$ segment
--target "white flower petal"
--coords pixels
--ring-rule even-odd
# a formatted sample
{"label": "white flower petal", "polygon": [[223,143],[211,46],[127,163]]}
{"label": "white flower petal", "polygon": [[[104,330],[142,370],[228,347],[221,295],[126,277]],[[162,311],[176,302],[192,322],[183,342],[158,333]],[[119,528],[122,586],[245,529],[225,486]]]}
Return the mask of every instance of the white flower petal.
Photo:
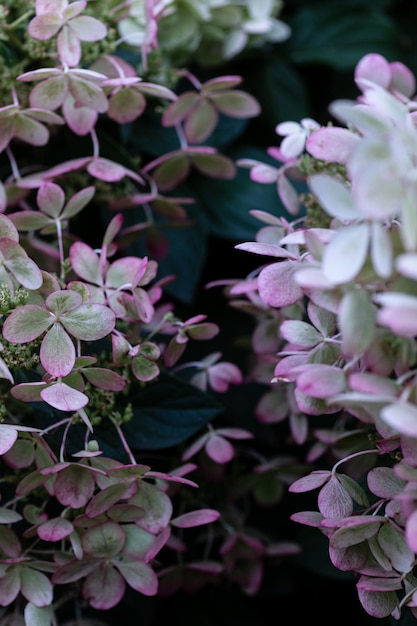
{"label": "white flower petal", "polygon": [[417,437],[417,407],[411,403],[405,402],[398,402],[385,407],[381,411],[381,419],[401,434],[411,437]]}
{"label": "white flower petal", "polygon": [[276,133],[283,136],[291,135],[297,133],[302,132],[301,126],[298,122],[292,121],[286,121],[278,124],[275,129]]}
{"label": "white flower petal", "polygon": [[300,155],[303,151],[305,145],[306,137],[304,132],[298,132],[293,134],[287,135],[282,141],[280,145],[281,152],[286,158],[290,159],[295,158]]}
{"label": "white flower petal", "polygon": [[370,231],[368,225],[364,223],[349,226],[342,229],[337,232],[325,249],[323,257],[322,269],[326,277],[335,284],[342,284],[350,281],[354,279],[363,267],[368,251],[369,237]]}
{"label": "white flower petal", "polygon": [[404,276],[417,280],[417,253],[410,253],[412,252],[399,255],[396,259],[395,265],[398,272]]}
{"label": "white flower petal", "polygon": [[387,278],[391,275],[393,267],[393,257],[392,242],[388,231],[380,222],[373,222],[371,226],[371,256],[374,269],[379,276],[383,278]]}
{"label": "white flower petal", "polygon": [[309,185],[311,190],[316,197],[318,201],[329,215],[344,220],[352,220],[361,216],[355,205],[351,192],[344,184],[328,175],[324,174],[312,175],[309,181]]}

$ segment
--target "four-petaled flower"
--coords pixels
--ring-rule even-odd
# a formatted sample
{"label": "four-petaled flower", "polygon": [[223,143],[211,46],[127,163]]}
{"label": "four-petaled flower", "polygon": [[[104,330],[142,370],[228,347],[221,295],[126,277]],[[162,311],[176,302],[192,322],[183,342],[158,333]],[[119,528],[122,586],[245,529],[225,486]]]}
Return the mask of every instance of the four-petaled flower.
{"label": "four-petaled flower", "polygon": [[299,156],[303,152],[307,138],[311,135],[311,133],[320,128],[320,125],[314,120],[310,118],[303,118],[300,123],[292,121],[288,121],[282,122],[277,125],[275,130],[277,134],[284,137],[280,145],[280,150],[283,156],[287,159],[293,159]]}
{"label": "four-petaled flower", "polygon": [[42,365],[49,374],[56,377],[64,377],[72,371],[76,358],[76,350],[71,336],[81,341],[92,341],[100,339],[111,333],[115,324],[115,316],[112,310],[102,304],[84,304],[81,294],[70,290],[58,290],[46,298],[44,307],[33,304],[24,305],[14,310],[6,319],[3,326],[3,336],[11,343],[25,343],[35,340],[46,331],[40,346],[40,360]]}
{"label": "four-petaled flower", "polygon": [[220,394],[226,392],[231,384],[238,385],[242,383],[243,377],[239,368],[233,363],[225,361],[219,361],[223,353],[215,352],[202,359],[197,365],[200,371],[193,375],[190,382],[205,392],[209,386]]}
{"label": "four-petaled flower", "polygon": [[90,69],[106,75],[107,79],[102,84],[104,91],[109,97],[109,106],[107,114],[110,118],[120,124],[130,123],[139,117],[144,112],[147,102],[145,96],[170,100],[176,100],[177,96],[174,92],[165,86],[143,81],[137,74],[136,69],[124,60],[111,55],[107,55],[98,60]]}
{"label": "four-petaled flower", "polygon": [[222,76],[207,81],[199,86],[200,91],[187,91],[181,94],[176,101],[167,106],[163,114],[162,120],[163,126],[172,127],[184,121],[184,133],[189,142],[195,144],[205,141],[213,131],[218,122],[220,114],[236,118],[245,118],[257,116],[260,111],[260,105],[253,96],[241,90],[233,89],[243,81],[240,76]]}
{"label": "four-petaled flower", "polygon": [[235,453],[233,446],[227,439],[245,440],[253,438],[252,433],[243,429],[231,427],[224,428],[216,429],[210,428],[208,432],[201,436],[187,448],[182,456],[182,461],[188,460],[201,450],[204,449],[207,455],[216,463],[223,464],[227,463],[234,457]]}
{"label": "four-petaled flower", "polygon": [[94,42],[103,39],[107,33],[107,28],[101,21],[93,17],[81,14],[87,6],[86,0],[78,0],[70,3],[66,0],[36,0],[36,16],[30,21],[28,29],[30,35],[39,40],[48,40],[57,34],[57,47],[61,61],[68,66],[75,66],[79,63],[81,56],[81,46],[80,41]]}
{"label": "four-petaled flower", "polygon": [[15,103],[0,108],[0,152],[6,149],[13,138],[15,138],[35,146],[41,146],[46,145],[49,139],[49,131],[44,125],[45,123],[64,124],[63,118],[55,113],[42,107],[38,107],[22,108],[19,104]]}
{"label": "four-petaled flower", "polygon": [[113,361],[116,366],[123,366],[126,362],[130,363],[132,372],[136,379],[145,382],[155,379],[159,375],[160,371],[157,361],[160,356],[160,349],[154,342],[145,341],[135,346],[131,345],[126,338],[119,334],[115,333],[112,336],[112,347]]}
{"label": "four-petaled flower", "polygon": [[105,255],[107,247],[103,248],[100,254],[83,242],[76,242],[71,246],[70,257],[73,270],[85,283],[89,291],[90,302],[96,303],[107,304],[114,313],[116,317],[131,321],[138,321],[149,322],[152,318],[154,311],[153,303],[147,292],[143,289],[156,275],[157,267],[156,262],[147,258],[143,258],[127,256],[109,263]]}
{"label": "four-petaled flower", "polygon": [[100,85],[107,77],[94,71],[81,68],[55,67],[53,68],[43,68],[23,73],[17,79],[23,82],[38,82],[29,95],[31,108],[52,111],[61,107],[65,121],[71,130],[77,134],[82,135],[91,130],[96,122],[98,114],[106,112],[108,108],[108,100]]}
{"label": "four-petaled flower", "polygon": [[165,352],[165,365],[170,366],[175,364],[184,352],[186,345],[190,338],[196,340],[207,340],[212,338],[218,334],[219,330],[218,324],[203,321],[208,317],[205,315],[196,315],[183,322],[177,320],[173,322],[173,326],[177,331],[175,335],[170,341]]}

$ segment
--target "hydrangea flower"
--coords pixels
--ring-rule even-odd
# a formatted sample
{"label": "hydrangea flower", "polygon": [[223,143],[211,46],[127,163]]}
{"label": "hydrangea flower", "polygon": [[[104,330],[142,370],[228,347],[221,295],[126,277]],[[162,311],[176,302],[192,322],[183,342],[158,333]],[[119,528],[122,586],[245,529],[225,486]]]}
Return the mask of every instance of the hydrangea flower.
{"label": "hydrangea flower", "polygon": [[242,383],[243,377],[239,368],[233,363],[225,361],[220,361],[223,353],[216,352],[202,359],[198,365],[199,371],[191,379],[191,383],[204,391],[206,391],[209,386],[220,394],[226,392],[231,384],[238,385]]}
{"label": "hydrangea flower", "polygon": [[41,342],[40,355],[40,361],[47,372],[53,376],[64,377],[72,371],[76,358],[76,352],[72,337],[80,340],[91,341],[103,338],[113,330],[115,323],[115,315],[111,309],[102,304],[85,304],[79,292],[68,290],[57,290],[46,298],[44,306],[33,304],[24,305],[14,310],[6,319],[3,326],[3,335],[8,342],[15,343],[26,343],[34,340],[44,334]]}
{"label": "hydrangea flower", "polygon": [[415,78],[410,69],[400,62],[390,62],[381,55],[376,53],[370,53],[362,57],[356,66],[354,73],[355,82],[360,87],[363,80],[369,80],[389,90],[397,96],[409,98],[414,94],[416,86]]}
{"label": "hydrangea flower", "polygon": [[287,121],[279,123],[275,129],[276,133],[284,137],[280,145],[280,150],[283,156],[287,159],[293,159],[301,155],[304,150],[307,138],[316,130],[320,129],[320,124],[311,118],[303,118],[300,123],[293,121]]}
{"label": "hydrangea flower", "polygon": [[185,91],[173,102],[168,105],[163,114],[162,121],[163,125],[169,127],[174,126],[182,122],[185,136],[189,143],[197,144],[206,140],[211,134],[218,123],[220,114],[235,118],[248,118],[256,116],[260,113],[260,105],[252,95],[234,88],[242,82],[241,77],[232,75],[213,78],[201,84],[197,83],[200,91]]}
{"label": "hydrangea flower", "polygon": [[107,33],[107,27],[97,18],[81,14],[85,9],[88,3],[84,0],[78,0],[70,3],[66,0],[35,0],[36,15],[30,22],[28,28],[29,34],[37,40],[48,40],[58,34],[57,47],[62,62],[71,67],[78,65],[81,57],[81,41],[93,42],[104,38]]}
{"label": "hydrangea flower", "polygon": [[210,428],[208,432],[201,436],[186,449],[182,456],[182,461],[187,461],[200,451],[204,449],[208,457],[216,463],[223,464],[227,463],[234,457],[235,453],[233,445],[228,441],[229,439],[244,440],[253,438],[253,434],[244,429],[231,427],[216,429]]}

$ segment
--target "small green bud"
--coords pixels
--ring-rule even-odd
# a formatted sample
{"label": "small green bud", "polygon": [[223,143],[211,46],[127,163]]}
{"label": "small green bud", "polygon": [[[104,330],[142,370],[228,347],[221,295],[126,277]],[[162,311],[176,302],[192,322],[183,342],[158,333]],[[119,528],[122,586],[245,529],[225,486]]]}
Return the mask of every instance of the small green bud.
{"label": "small green bud", "polygon": [[98,440],[91,440],[88,442],[87,449],[90,452],[98,452],[100,449],[99,445],[97,441]]}

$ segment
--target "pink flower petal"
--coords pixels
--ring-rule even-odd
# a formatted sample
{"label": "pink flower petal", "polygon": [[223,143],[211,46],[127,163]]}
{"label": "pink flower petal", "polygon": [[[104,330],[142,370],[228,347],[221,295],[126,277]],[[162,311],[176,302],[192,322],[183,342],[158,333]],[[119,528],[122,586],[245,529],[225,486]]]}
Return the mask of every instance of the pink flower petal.
{"label": "pink flower petal", "polygon": [[85,15],[80,15],[70,20],[69,25],[70,28],[79,40],[93,42],[103,39],[107,33],[107,28],[101,21],[93,17]]}
{"label": "pink flower petal", "polygon": [[85,106],[76,106],[74,98],[69,94],[68,94],[62,106],[62,111],[66,122],[68,126],[76,135],[81,136],[88,135],[94,127],[98,118],[98,112]]}
{"label": "pink flower petal", "polygon": [[89,400],[88,396],[64,383],[58,382],[43,388],[40,392],[40,396],[45,402],[53,407],[63,411],[76,411],[87,405]]}
{"label": "pink flower petal", "polygon": [[73,530],[73,526],[70,521],[62,517],[57,517],[59,518],[54,518],[40,524],[37,529],[37,533],[40,538],[46,541],[52,542],[61,540],[70,535]]}
{"label": "pink flower petal", "polygon": [[20,568],[20,576],[21,592],[26,599],[37,607],[48,606],[52,603],[53,595],[52,584],[47,576],[41,572],[29,567]]}
{"label": "pink flower petal", "polygon": [[171,520],[171,524],[176,527],[181,528],[188,528],[208,524],[213,522],[219,519],[221,515],[218,510],[206,509],[200,509],[179,516]]}
{"label": "pink flower petal", "polygon": [[56,322],[46,334],[42,342],[40,350],[40,359],[43,366],[48,373],[55,377],[64,377],[70,373],[74,366],[76,353],[74,344],[70,337],[60,324]]}
{"label": "pink flower petal", "polygon": [[103,562],[89,575],[84,582],[82,589],[83,596],[94,609],[107,610],[117,605],[124,596],[126,586],[123,578],[119,572],[115,569],[111,563]]}
{"label": "pink flower petal", "polygon": [[382,55],[375,53],[371,53],[362,57],[355,67],[354,77],[356,81],[358,80],[367,79],[380,85],[385,88],[387,88],[391,81],[391,68],[389,63]]}
{"label": "pink flower petal", "polygon": [[58,185],[52,182],[45,182],[40,187],[37,193],[37,203],[41,211],[50,217],[57,218],[61,212],[65,201],[65,194],[62,188]]}
{"label": "pink flower petal", "polygon": [[62,18],[57,13],[44,13],[36,16],[31,20],[28,26],[28,33],[34,38],[40,40],[47,40],[53,37],[58,32],[62,25]]}
{"label": "pink flower petal", "polygon": [[10,450],[18,438],[18,434],[17,430],[10,426],[5,425],[1,424],[0,427],[0,454],[4,454]]}
{"label": "pink flower petal", "polygon": [[100,157],[96,157],[87,165],[87,170],[90,175],[107,182],[117,182],[126,176],[126,169],[121,165],[108,159]]}
{"label": "pink flower petal", "polygon": [[68,463],[66,467],[57,472],[54,484],[54,493],[56,497],[61,504],[75,509],[84,507],[90,499],[94,493],[95,481],[92,471],[87,466],[83,466],[78,463]]}
{"label": "pink flower petal", "polygon": [[63,104],[67,93],[67,79],[65,75],[59,75],[50,77],[36,85],[32,90],[29,97],[31,106],[49,110],[55,110]]}
{"label": "pink flower petal", "polygon": [[109,108],[107,113],[110,118],[120,124],[130,123],[139,117],[145,109],[146,105],[146,100],[140,92],[131,88],[122,88],[112,95],[109,101]]}
{"label": "pink flower petal", "polygon": [[216,434],[212,434],[209,438],[206,444],[205,449],[206,453],[211,459],[217,463],[222,464],[229,462],[234,456],[234,449],[232,445],[223,437]]}
{"label": "pink flower petal", "polygon": [[[305,364],[297,367],[301,370],[297,377],[297,388],[305,394],[310,395],[316,398],[327,398],[342,392],[346,387],[346,376],[342,369],[333,366],[322,364]],[[294,370],[297,372],[297,368]]]}
{"label": "pink flower petal", "polygon": [[74,67],[78,65],[81,57],[81,45],[79,39],[75,33],[70,27],[69,25],[64,25],[58,36],[57,41],[58,52],[63,63],[70,67]]}
{"label": "pink flower petal", "polygon": [[15,122],[14,136],[20,140],[35,146],[42,146],[46,145],[49,139],[49,130],[40,122],[28,116],[22,114],[17,116]]}
{"label": "pink flower petal", "polygon": [[121,524],[107,520],[93,525],[86,529],[82,537],[81,541],[84,552],[89,556],[93,556],[103,559],[109,559],[120,553],[125,543],[125,534]]}
{"label": "pink flower petal", "polygon": [[8,606],[14,602],[20,591],[20,586],[19,572],[18,568],[10,568],[4,575],[0,580],[0,600],[1,606]]}
{"label": "pink flower petal", "polygon": [[153,569],[145,563],[138,561],[129,562],[127,561],[116,561],[115,565],[120,572],[127,583],[136,591],[146,596],[155,596],[158,590],[158,578]]}
{"label": "pink flower petal", "polygon": [[333,127],[324,127],[311,134],[306,143],[306,149],[315,158],[329,162],[334,162],[344,164],[346,163],[353,149],[360,140],[359,136],[345,128]]}
{"label": "pink flower petal", "polygon": [[291,261],[283,261],[281,262],[272,264],[263,269],[260,273],[258,279],[259,292],[260,296],[265,303],[273,307],[286,307],[299,301],[305,296],[300,286],[295,282],[294,277],[296,271],[299,267],[298,263]]}

